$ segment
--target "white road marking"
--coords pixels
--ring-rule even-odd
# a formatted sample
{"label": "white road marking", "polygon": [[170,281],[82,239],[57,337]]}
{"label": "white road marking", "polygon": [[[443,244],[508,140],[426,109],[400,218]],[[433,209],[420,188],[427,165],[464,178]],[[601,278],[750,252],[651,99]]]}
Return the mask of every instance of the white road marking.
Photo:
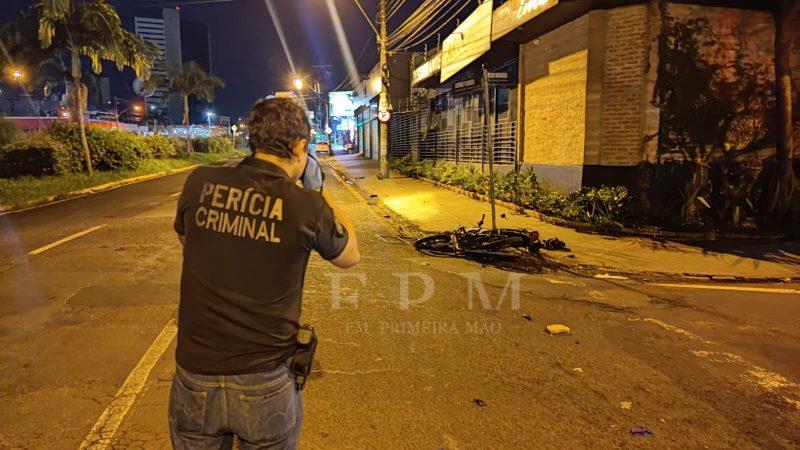
{"label": "white road marking", "polygon": [[552,284],[563,284],[577,286],[585,286],[585,284],[580,282],[567,281],[563,280],[553,279],[549,278],[545,278],[545,280]]}
{"label": "white road marking", "polygon": [[606,273],[602,273],[604,274],[598,274],[594,275],[594,278],[599,279],[605,279],[622,280],[626,280],[629,278],[624,276],[618,275],[613,275]]}
{"label": "white road marking", "polygon": [[171,343],[177,333],[177,326],[173,318],[165,326],[128,376],[110,404],[103,412],[94,425],[92,429],[81,444],[79,449],[90,449],[103,450],[112,444],[115,435],[121,423],[141,391],[153,368],[164,352]]}
{"label": "white road marking", "polygon": [[800,290],[784,288],[768,288],[745,286],[715,285],[685,284],[657,283],[650,283],[649,285],[664,287],[669,287],[693,289],[722,290],[737,291],[766,293],[785,294],[800,294]]}
{"label": "white road marking", "polygon": [[[737,354],[728,352],[701,350],[692,350],[691,353],[698,357],[707,359],[712,362],[742,366],[746,370],[742,377],[746,382],[753,384],[768,392],[779,391],[784,401],[800,410],[800,384],[791,381],[781,375],[754,364]],[[718,345],[714,342],[707,340],[701,336],[678,327],[653,318],[629,318],[628,321],[643,321],[652,323],[681,336],[707,344]]]}
{"label": "white road marking", "polygon": [[644,318],[640,319],[636,318],[629,318],[628,321],[637,321],[641,320],[643,321],[652,323],[657,325],[668,331],[681,335],[690,339],[695,340],[702,342],[706,344],[717,345],[717,343],[706,339],[696,334],[686,330],[667,323],[657,319],[651,318]]}
{"label": "white road marking", "polygon": [[29,252],[28,255],[32,256],[40,254],[55,247],[80,237],[107,226],[107,224],[102,224],[82,231],[66,237],[52,243],[36,249]]}
{"label": "white road marking", "polygon": [[181,192],[177,192],[177,193],[172,194],[168,197],[173,198],[180,196],[181,194]]}

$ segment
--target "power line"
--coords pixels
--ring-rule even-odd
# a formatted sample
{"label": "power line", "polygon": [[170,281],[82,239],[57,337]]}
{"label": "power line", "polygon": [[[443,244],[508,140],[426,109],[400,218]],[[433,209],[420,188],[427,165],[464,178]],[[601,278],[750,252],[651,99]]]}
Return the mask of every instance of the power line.
{"label": "power line", "polygon": [[445,0],[425,0],[422,5],[407,18],[389,37],[389,43],[396,43],[397,40],[403,38],[406,33],[410,32],[418,26],[435,18],[435,10],[442,5]]}
{"label": "power line", "polygon": [[443,14],[439,19],[431,22],[424,27],[420,27],[415,31],[407,36],[400,42],[396,42],[392,47],[396,46],[399,49],[403,50],[422,44],[432,37],[443,28],[451,23],[471,2],[471,0],[465,0],[458,9],[425,36],[421,38],[417,37],[437,24],[445,15],[449,14],[455,6],[458,6],[458,3],[453,3]]}
{"label": "power line", "polygon": [[[372,37],[368,38],[358,56],[355,60],[356,65],[359,62],[365,53],[371,42],[373,42]],[[335,91],[346,85],[349,75],[345,75],[341,82],[333,90]]]}
{"label": "power line", "polygon": [[404,4],[407,0],[399,0],[389,7],[389,10],[387,16],[387,20],[391,19],[400,9]]}

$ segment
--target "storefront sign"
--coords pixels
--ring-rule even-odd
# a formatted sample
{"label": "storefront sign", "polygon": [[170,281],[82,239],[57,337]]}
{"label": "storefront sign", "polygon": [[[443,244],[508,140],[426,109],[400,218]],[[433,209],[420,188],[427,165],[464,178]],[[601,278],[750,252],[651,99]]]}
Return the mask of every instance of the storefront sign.
{"label": "storefront sign", "polygon": [[468,65],[490,49],[491,43],[492,13],[492,1],[487,0],[476,8],[443,42],[442,51],[440,82],[443,82]]}
{"label": "storefront sign", "polygon": [[415,68],[412,74],[412,84],[415,85],[437,73],[441,70],[441,54],[437,53],[428,59],[422,64],[419,67]]}
{"label": "storefront sign", "polygon": [[496,40],[517,28],[538,15],[557,4],[559,0],[510,0],[500,6],[493,12],[492,23],[492,40]]}

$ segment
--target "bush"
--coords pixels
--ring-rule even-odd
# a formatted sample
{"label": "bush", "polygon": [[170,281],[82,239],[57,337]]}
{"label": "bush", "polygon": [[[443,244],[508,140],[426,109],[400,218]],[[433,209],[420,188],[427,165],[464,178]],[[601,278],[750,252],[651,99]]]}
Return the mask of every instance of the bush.
{"label": "bush", "polygon": [[194,147],[194,151],[201,153],[228,153],[233,151],[234,149],[231,139],[221,136],[213,136],[206,138],[200,138],[193,141]]}
{"label": "bush", "polygon": [[[624,186],[592,188],[583,188],[579,191],[565,195],[559,192],[549,191],[540,185],[533,170],[529,168],[521,170],[512,170],[503,175],[495,177],[495,194],[498,199],[514,203],[552,216],[574,221],[588,222],[602,228],[621,227],[629,219],[631,198]],[[416,161],[410,155],[390,162],[392,168],[412,177],[418,178],[422,177],[457,186],[476,193],[485,194],[489,193],[489,176],[479,173],[473,165],[430,160]]]}
{"label": "bush", "polygon": [[8,144],[12,143],[18,139],[19,133],[16,127],[12,122],[2,118],[0,118],[0,147],[4,146]]}
{"label": "bush", "polygon": [[[100,171],[127,169],[134,169],[138,166],[141,159],[152,157],[151,149],[141,137],[130,132],[111,130],[94,127],[86,127],[86,134],[89,147],[92,166]],[[50,136],[68,146],[75,153],[83,158],[82,148],[78,126],[75,124],[63,122],[55,122],[48,127],[47,132]]]}
{"label": "bush", "polygon": [[66,146],[44,133],[37,133],[5,146],[0,153],[0,177],[6,178],[29,175],[33,176],[58,175],[80,171],[83,167],[80,159]]}
{"label": "bush", "polygon": [[148,146],[151,157],[159,159],[163,159],[175,157],[177,156],[179,147],[175,145],[175,142],[169,138],[161,135],[149,135],[142,137],[144,144]]}

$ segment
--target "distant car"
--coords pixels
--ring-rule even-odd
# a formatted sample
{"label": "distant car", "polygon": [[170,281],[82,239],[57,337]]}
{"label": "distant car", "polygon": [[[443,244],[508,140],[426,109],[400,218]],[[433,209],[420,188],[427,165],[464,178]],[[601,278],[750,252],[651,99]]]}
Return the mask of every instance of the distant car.
{"label": "distant car", "polygon": [[330,143],[329,141],[320,141],[316,143],[316,145],[315,149],[318,154],[321,153],[325,153],[329,155],[331,154],[331,150]]}

